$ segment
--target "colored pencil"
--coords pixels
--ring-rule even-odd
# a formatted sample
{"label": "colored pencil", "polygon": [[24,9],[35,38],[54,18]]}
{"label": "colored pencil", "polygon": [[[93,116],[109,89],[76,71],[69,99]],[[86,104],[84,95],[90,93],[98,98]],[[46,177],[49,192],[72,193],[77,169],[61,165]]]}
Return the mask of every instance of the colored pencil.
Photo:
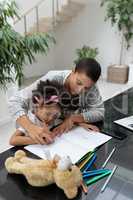
{"label": "colored pencil", "polygon": [[107,186],[115,172],[118,166],[116,165],[115,165],[110,175],[104,184],[101,190],[101,193],[104,192]]}
{"label": "colored pencil", "polygon": [[116,149],[117,148],[113,148],[113,149],[107,158],[102,166],[102,168],[105,168],[109,161]]}
{"label": "colored pencil", "polygon": [[108,171],[110,169],[96,169],[89,171],[85,171],[81,174],[85,175],[89,173],[92,173],[97,172],[98,173],[102,171],[103,172],[104,171]]}
{"label": "colored pencil", "polygon": [[85,183],[82,181],[81,184],[82,189],[85,194],[87,195],[88,191],[88,189]]}
{"label": "colored pencil", "polygon": [[84,179],[94,176],[95,176],[106,173],[107,172],[111,170],[102,170],[100,171],[96,172],[98,171],[93,172],[93,170],[91,173],[85,174],[83,176]]}
{"label": "colored pencil", "polygon": [[86,167],[84,170],[85,171],[89,170],[95,161],[97,157],[97,155],[95,153],[94,156],[91,158]]}
{"label": "colored pencil", "polygon": [[109,175],[110,173],[111,175],[111,171],[107,171],[109,172],[106,172],[93,178],[88,180],[87,182],[86,180],[86,184],[87,186],[95,183],[105,177]]}
{"label": "colored pencil", "polygon": [[82,172],[83,169],[89,161],[94,155],[94,152],[93,154],[83,161],[79,166],[79,167]]}
{"label": "colored pencil", "polygon": [[89,152],[83,156],[76,164],[76,165],[80,165],[81,163],[82,162],[92,154],[94,152]]}

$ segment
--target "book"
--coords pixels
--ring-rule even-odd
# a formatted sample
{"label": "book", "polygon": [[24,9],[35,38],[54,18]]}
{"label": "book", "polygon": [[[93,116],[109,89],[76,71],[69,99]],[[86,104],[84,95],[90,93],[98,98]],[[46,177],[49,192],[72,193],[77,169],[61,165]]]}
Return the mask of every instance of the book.
{"label": "book", "polygon": [[47,145],[39,145],[41,144],[30,145],[26,146],[25,149],[38,156],[41,158],[46,159],[46,154],[44,153],[49,151],[52,157],[57,154],[62,157],[66,156],[70,156],[72,163],[75,163],[80,159],[87,153],[90,151],[94,150],[94,149],[110,140],[112,137],[109,136],[99,132],[89,131],[86,130],[81,127],[77,127],[66,133],[62,134],[60,137],[56,137],[54,143]]}
{"label": "book", "polygon": [[130,117],[126,117],[115,121],[113,122],[128,129],[132,131],[133,131],[133,116],[128,116]]}

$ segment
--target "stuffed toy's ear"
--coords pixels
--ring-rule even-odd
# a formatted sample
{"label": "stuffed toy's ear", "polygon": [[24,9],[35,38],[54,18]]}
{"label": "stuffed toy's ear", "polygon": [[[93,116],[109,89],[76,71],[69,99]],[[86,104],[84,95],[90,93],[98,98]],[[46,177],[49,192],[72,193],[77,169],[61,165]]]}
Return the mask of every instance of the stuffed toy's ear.
{"label": "stuffed toy's ear", "polygon": [[53,157],[53,162],[54,162],[56,169],[61,158],[59,155],[55,154],[54,159]]}
{"label": "stuffed toy's ear", "polygon": [[64,171],[70,169],[72,165],[72,162],[69,156],[65,157],[64,157],[60,159],[57,165],[57,168],[62,171]]}

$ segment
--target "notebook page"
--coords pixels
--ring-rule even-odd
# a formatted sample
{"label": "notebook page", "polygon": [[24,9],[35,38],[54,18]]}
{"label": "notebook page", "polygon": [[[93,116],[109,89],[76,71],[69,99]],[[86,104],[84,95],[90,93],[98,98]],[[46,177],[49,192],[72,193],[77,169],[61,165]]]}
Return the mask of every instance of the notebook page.
{"label": "notebook page", "polygon": [[52,158],[55,154],[57,154],[62,157],[65,156],[70,156],[71,159],[73,163],[77,162],[80,158],[84,156],[87,152],[91,151],[97,147],[103,144],[111,139],[111,137],[101,133],[97,132],[90,132],[80,127],[78,127],[73,129],[67,133],[62,135],[62,136],[56,138],[54,143],[53,143],[49,145],[36,145],[38,144],[33,145],[29,145],[25,147],[25,149],[38,156],[41,158],[45,159],[45,151],[49,150],[51,154]]}

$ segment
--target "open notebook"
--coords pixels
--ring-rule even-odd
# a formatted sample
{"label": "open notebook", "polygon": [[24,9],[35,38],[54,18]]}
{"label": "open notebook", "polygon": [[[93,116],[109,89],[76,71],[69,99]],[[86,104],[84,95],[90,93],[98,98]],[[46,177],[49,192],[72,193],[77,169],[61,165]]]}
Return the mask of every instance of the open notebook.
{"label": "open notebook", "polygon": [[113,122],[124,127],[131,130],[132,132],[133,130],[133,116],[128,116],[130,117],[126,117],[115,121]]}
{"label": "open notebook", "polygon": [[77,127],[68,132],[69,133],[64,134],[60,137],[58,137],[56,138],[54,143],[49,145],[39,145],[37,144],[33,145],[29,145],[25,147],[25,149],[40,157],[45,159],[45,153],[48,149],[50,152],[52,157],[56,154],[60,155],[61,157],[69,155],[73,163],[75,163],[88,152],[103,144],[111,139],[111,137],[101,133],[92,131],[88,132],[88,131],[80,127]]}

